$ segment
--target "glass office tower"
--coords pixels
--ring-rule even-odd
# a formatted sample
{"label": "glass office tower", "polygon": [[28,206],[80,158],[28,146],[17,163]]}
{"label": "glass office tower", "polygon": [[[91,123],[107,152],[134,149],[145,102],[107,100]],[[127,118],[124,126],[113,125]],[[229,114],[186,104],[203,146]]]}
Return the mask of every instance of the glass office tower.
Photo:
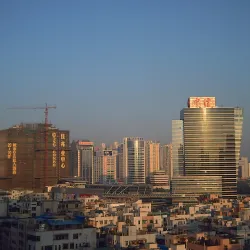
{"label": "glass office tower", "polygon": [[185,108],[181,111],[181,120],[183,120],[184,152],[185,176],[212,176],[222,176],[222,194],[224,198],[236,198],[237,192],[237,173],[240,155],[241,140],[242,136],[243,114],[243,110],[239,108],[213,107],[209,108],[191,107]]}
{"label": "glass office tower", "polygon": [[74,176],[76,176],[80,177],[85,181],[90,184],[92,184],[94,180],[94,175],[93,171],[94,163],[94,143],[86,140],[87,141],[73,141],[71,145],[71,159],[73,168]]}

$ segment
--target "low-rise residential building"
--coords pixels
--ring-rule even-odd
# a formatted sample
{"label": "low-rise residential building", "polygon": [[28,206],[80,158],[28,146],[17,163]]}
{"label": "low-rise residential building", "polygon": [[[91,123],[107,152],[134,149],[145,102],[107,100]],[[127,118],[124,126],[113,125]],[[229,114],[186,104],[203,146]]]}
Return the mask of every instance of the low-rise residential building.
{"label": "low-rise residential building", "polygon": [[29,250],[43,249],[43,250],[78,249],[81,247],[86,247],[90,249],[96,249],[96,228],[90,227],[85,225],[85,217],[77,217],[73,219],[59,218],[45,215],[35,219],[30,223],[27,232],[27,245]]}
{"label": "low-rise residential building", "polygon": [[187,250],[238,250],[242,249],[242,246],[237,238],[231,237],[228,235],[217,235],[212,237],[205,239],[207,238],[202,238],[198,240],[192,241],[187,243]]}
{"label": "low-rise residential building", "polygon": [[[123,198],[119,199],[107,198],[103,195],[98,196],[97,185],[93,189],[88,184],[87,188],[72,186],[64,182],[43,193],[38,193],[22,190],[14,190],[12,200],[12,190],[7,195],[4,191],[0,203],[0,250],[34,250],[95,249],[101,247],[111,247],[117,250],[124,249],[157,249],[165,247],[172,250],[225,250],[224,246],[229,250],[250,250],[250,203],[246,196],[234,200],[222,199],[218,196],[204,195],[197,198],[198,204],[174,203],[168,206],[162,202],[162,209],[156,209],[148,198],[146,192],[142,199],[135,195],[132,199]],[[100,184],[100,189],[105,185]]]}

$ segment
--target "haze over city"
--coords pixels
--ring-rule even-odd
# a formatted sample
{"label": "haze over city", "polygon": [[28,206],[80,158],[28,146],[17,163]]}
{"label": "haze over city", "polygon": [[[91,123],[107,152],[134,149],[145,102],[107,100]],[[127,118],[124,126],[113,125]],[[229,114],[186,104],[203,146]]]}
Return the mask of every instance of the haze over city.
{"label": "haze over city", "polygon": [[240,5],[235,1],[153,1],[77,1],[73,3],[66,1],[44,1],[40,2],[26,1],[1,1],[0,6],[0,30],[1,34],[0,47],[0,80],[1,84],[0,113],[0,128],[3,129],[20,122],[41,122],[44,118],[43,111],[15,111],[6,109],[13,106],[41,106],[46,102],[52,105],[56,104],[58,109],[50,111],[49,118],[52,123],[61,128],[70,130],[71,138],[87,138],[97,143],[119,141],[126,136],[138,136],[167,143],[171,142],[171,120],[178,119],[180,110],[185,107],[189,96],[216,96],[218,106],[239,106],[244,108],[244,121],[242,155],[250,156],[250,112],[249,108],[250,74],[250,30],[249,1],[241,1]]}

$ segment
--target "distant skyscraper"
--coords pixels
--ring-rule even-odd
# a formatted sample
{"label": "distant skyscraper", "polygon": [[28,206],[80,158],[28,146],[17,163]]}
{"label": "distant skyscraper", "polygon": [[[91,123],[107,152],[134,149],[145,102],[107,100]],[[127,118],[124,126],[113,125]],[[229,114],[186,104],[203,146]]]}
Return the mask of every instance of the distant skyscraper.
{"label": "distant skyscraper", "polygon": [[72,161],[74,172],[74,176],[76,176],[80,177],[84,180],[89,183],[93,183],[93,174],[94,154],[94,143],[89,141],[73,141],[71,146],[72,154]]}
{"label": "distant skyscraper", "polygon": [[151,173],[158,171],[160,167],[160,156],[159,158],[160,150],[160,143],[151,141],[146,141],[145,144],[145,165],[146,177],[149,177]]}
{"label": "distant skyscraper", "polygon": [[[240,108],[220,107],[216,107],[214,97],[190,97],[188,103],[188,108],[184,108],[181,112],[181,120],[183,121],[185,176],[212,176],[222,176],[222,195],[226,198],[236,198],[237,192],[237,173],[239,162],[241,142],[243,118],[243,110]],[[174,150],[174,142],[173,144],[173,152]]]}
{"label": "distant skyscraper", "polygon": [[126,184],[144,184],[145,182],[145,143],[143,139],[144,138],[136,137],[128,137],[123,139],[123,178]]}
{"label": "distant skyscraper", "polygon": [[183,152],[184,147],[183,128],[183,121],[181,120],[173,120],[172,123],[172,171],[171,176],[175,177],[184,175],[184,150]]}
{"label": "distant skyscraper", "polygon": [[104,150],[103,153],[103,183],[110,184],[116,182],[117,175],[116,171],[117,167],[117,151],[115,150]]}
{"label": "distant skyscraper", "polygon": [[120,144],[118,143],[120,142],[115,141],[112,145],[112,149],[117,150]]}
{"label": "distant skyscraper", "polygon": [[238,176],[238,177],[242,179],[246,179],[249,178],[249,165],[248,158],[246,157],[241,157],[239,161]]}
{"label": "distant skyscraper", "polygon": [[94,157],[94,164],[93,179],[93,183],[96,184],[102,184],[103,182],[103,155],[101,153],[97,152],[96,153]]}
{"label": "distant skyscraper", "polygon": [[117,180],[118,182],[122,182],[123,180],[123,175],[124,177],[123,172],[124,171],[123,164],[123,144],[120,144],[117,149]]}
{"label": "distant skyscraper", "polygon": [[110,184],[116,182],[117,175],[116,171],[117,167],[117,151],[115,150],[109,149],[111,150],[104,150],[98,151],[94,157],[94,172],[93,176],[94,180],[94,183]]}
{"label": "distant skyscraper", "polygon": [[169,179],[171,179],[172,173],[173,172],[172,165],[172,144],[165,144],[167,145],[162,145],[160,148],[160,169],[165,171],[168,176]]}

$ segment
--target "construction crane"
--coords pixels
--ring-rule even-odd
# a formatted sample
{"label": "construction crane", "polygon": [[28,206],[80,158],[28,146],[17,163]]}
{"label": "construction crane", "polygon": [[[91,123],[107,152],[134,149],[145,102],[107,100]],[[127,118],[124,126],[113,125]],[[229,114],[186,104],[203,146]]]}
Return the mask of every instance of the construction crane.
{"label": "construction crane", "polygon": [[43,170],[44,176],[44,187],[47,186],[47,178],[48,160],[48,125],[48,119],[49,109],[56,109],[56,106],[48,106],[46,102],[45,106],[31,107],[13,107],[8,109],[29,109],[36,110],[40,109],[44,110],[45,118],[45,122],[44,124],[45,128],[44,139],[45,143],[44,156],[44,166]]}

